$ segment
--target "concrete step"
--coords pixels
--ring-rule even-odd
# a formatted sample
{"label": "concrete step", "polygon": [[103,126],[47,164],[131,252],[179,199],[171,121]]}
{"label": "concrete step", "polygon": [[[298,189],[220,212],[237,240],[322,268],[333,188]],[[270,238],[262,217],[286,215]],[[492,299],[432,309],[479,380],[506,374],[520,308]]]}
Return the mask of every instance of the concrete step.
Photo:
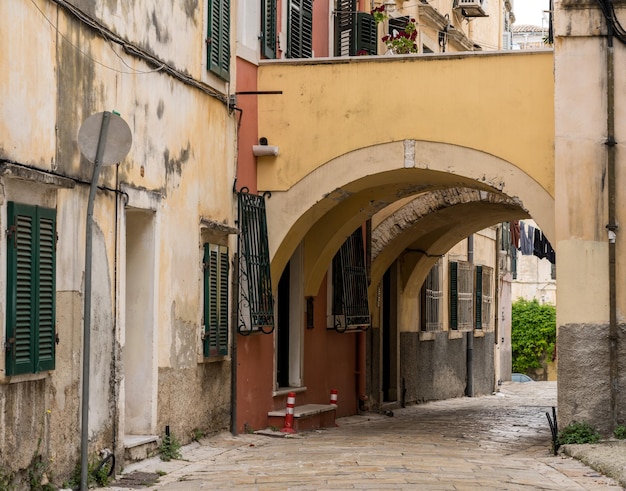
{"label": "concrete step", "polygon": [[[306,431],[315,429],[332,427],[336,426],[335,422],[336,414],[336,406],[328,404],[307,404],[294,407],[294,414],[293,429],[296,431]],[[285,425],[286,408],[282,409],[268,412],[268,426],[282,429]]]}
{"label": "concrete step", "polygon": [[124,465],[139,461],[144,460],[157,454],[159,446],[159,440],[158,436],[152,435],[124,435]]}

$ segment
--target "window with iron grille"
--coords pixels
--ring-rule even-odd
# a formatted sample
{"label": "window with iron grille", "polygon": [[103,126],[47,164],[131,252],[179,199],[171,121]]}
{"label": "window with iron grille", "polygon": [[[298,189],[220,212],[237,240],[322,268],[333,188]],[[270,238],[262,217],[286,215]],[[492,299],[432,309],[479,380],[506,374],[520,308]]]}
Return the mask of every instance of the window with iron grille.
{"label": "window with iron grille", "polygon": [[312,57],[312,0],[289,0],[288,21],[288,37],[287,58],[308,58]]}
{"label": "window with iron grille", "polygon": [[204,248],[203,267],[204,273],[203,277],[204,287],[204,323],[203,352],[205,357],[223,356],[228,354],[228,309],[229,259],[227,247],[213,244],[205,243]]}
{"label": "window with iron grille", "polygon": [[369,328],[371,321],[367,293],[367,279],[362,230],[359,228],[347,239],[333,259],[332,268],[332,286],[333,290],[332,307],[332,315],[335,329],[341,332],[348,330],[363,329]]}
{"label": "window with iron grille", "polygon": [[473,330],[474,324],[474,284],[473,265],[468,262],[449,262],[450,288],[450,330],[469,331]]}
{"label": "window with iron grille", "polygon": [[208,0],[208,28],[206,44],[207,46],[207,69],[226,81],[229,81],[230,61],[230,0]]}
{"label": "window with iron grille", "polygon": [[11,375],[42,372],[55,369],[55,306],[56,288],[55,284],[56,264],[56,211],[52,209],[9,202],[7,212],[7,286],[6,353],[6,374]]}
{"label": "window with iron grille", "polygon": [[377,54],[377,27],[373,16],[369,13],[356,11],[357,4],[356,0],[338,0],[335,15],[335,56],[353,56],[366,54],[373,55]]}
{"label": "window with iron grille", "polygon": [[485,266],[476,266],[476,323],[475,325],[476,329],[489,330],[493,327],[493,267]]}
{"label": "window with iron grille", "polygon": [[443,266],[442,261],[440,258],[431,269],[421,289],[421,331],[439,331],[443,329],[443,318],[442,314],[443,310]]}
{"label": "window with iron grille", "polygon": [[264,197],[241,191],[238,195],[239,221],[240,228],[239,243],[239,259],[240,263],[239,272],[239,312],[240,320],[238,331],[243,334],[248,334],[253,331],[261,331],[268,334],[274,330],[274,300],[271,285],[271,275],[265,203]]}

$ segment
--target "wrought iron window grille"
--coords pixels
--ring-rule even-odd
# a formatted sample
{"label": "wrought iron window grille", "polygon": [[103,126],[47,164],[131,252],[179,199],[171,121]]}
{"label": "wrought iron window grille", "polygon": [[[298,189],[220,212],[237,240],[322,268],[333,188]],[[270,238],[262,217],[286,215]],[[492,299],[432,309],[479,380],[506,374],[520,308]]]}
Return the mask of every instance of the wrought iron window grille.
{"label": "wrought iron window grille", "polygon": [[248,335],[253,332],[272,333],[275,327],[274,310],[274,299],[272,291],[265,199],[271,193],[265,193],[261,196],[252,194],[244,186],[238,194],[238,213],[240,233],[238,244],[238,256],[239,260],[238,269],[239,278],[238,329],[239,334]]}
{"label": "wrought iron window grille", "polygon": [[371,325],[371,318],[369,310],[367,291],[368,286],[365,263],[363,239],[360,227],[346,240],[334,258],[332,267],[333,281],[333,301],[332,305],[333,325],[334,329],[339,333],[358,331],[366,331]]}

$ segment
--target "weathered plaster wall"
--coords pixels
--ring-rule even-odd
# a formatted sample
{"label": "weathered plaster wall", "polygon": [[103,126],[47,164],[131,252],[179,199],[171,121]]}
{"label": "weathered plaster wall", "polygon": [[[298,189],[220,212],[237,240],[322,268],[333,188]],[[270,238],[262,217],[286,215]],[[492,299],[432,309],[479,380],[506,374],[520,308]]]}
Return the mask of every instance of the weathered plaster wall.
{"label": "weathered plaster wall", "polygon": [[[450,340],[448,332],[438,332],[433,340],[420,341],[418,332],[403,332],[400,339],[401,355],[401,377],[404,381],[406,391],[405,402],[409,404],[464,396],[467,383],[466,352],[466,336]],[[493,348],[494,336],[491,331],[482,337],[475,337],[473,346],[474,366],[474,395],[491,394],[494,388],[494,352]]]}
{"label": "weathered plaster wall", "polygon": [[[607,26],[597,2],[586,0],[561,0],[555,2],[555,106],[556,236],[556,247],[559,264],[557,279],[558,302],[557,327],[559,397],[559,425],[563,426],[575,421],[587,421],[607,433],[616,425],[624,422],[623,408],[626,402],[623,380],[623,326],[626,301],[622,280],[626,255],[626,244],[618,228],[615,245],[616,265],[615,306],[614,317],[616,328],[616,376],[612,383],[609,334],[611,317],[609,264],[608,209],[611,186],[609,168],[608,121],[613,114],[615,125],[612,137],[616,140],[615,164],[617,169],[613,183],[616,190],[615,223],[620,224],[626,220],[621,200],[625,182],[623,173],[624,155],[619,151],[626,139],[626,100],[621,89],[626,82],[623,66],[626,62],[626,45],[614,39],[614,75],[615,97],[610,106],[607,89],[610,75],[606,33]],[[615,1],[616,18],[623,18],[626,5],[623,1]],[[585,71],[580,70],[581,59],[585,64]]]}
{"label": "weathered plaster wall", "polygon": [[[80,154],[76,139],[80,125],[91,113],[116,109],[130,126],[133,137],[132,149],[124,162],[103,169],[99,184],[110,189],[97,191],[94,212],[89,435],[91,454],[106,446],[121,453],[124,433],[124,356],[142,357],[144,352],[124,353],[125,331],[134,327],[125,324],[125,205],[154,214],[155,239],[153,285],[155,354],[153,371],[160,393],[154,409],[156,425],[152,430],[159,435],[168,423],[183,442],[189,441],[192,430],[220,431],[228,427],[230,410],[230,358],[207,364],[201,354],[202,294],[201,217],[233,228],[233,194],[236,142],[236,115],[230,115],[224,102],[208,95],[209,85],[199,90],[151,64],[126,54],[117,44],[105,41],[97,30],[81,23],[51,0],[0,3],[0,67],[7,77],[0,87],[0,159],[68,177],[74,187],[60,189],[26,180],[0,178],[3,223],[8,200],[49,206],[57,209],[57,348],[56,369],[49,373],[8,380],[4,375],[4,349],[0,355],[0,449],[0,469],[25,470],[42,435],[42,456],[55,459],[55,477],[68,477],[79,457],[86,204],[92,167]],[[72,2],[104,26],[174,68],[225,92],[226,84],[215,80],[205,69],[206,6],[194,0],[161,2],[144,0],[128,4],[111,0],[95,2]],[[6,240],[3,233],[0,242],[0,277],[6,277]],[[6,312],[4,286],[0,290],[0,312]],[[225,235],[222,239],[234,252],[236,241]],[[4,341],[6,331],[3,319],[0,340]]]}

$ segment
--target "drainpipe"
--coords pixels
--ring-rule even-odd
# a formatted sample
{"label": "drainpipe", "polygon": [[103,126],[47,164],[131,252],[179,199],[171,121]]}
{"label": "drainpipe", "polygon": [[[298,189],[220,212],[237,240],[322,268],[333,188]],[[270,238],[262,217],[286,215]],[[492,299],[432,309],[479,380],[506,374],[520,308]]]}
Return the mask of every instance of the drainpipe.
{"label": "drainpipe", "polygon": [[618,339],[616,295],[616,231],[618,227],[616,221],[615,149],[616,143],[614,132],[615,128],[614,99],[614,66],[613,27],[611,22],[607,22],[607,57],[606,66],[607,88],[607,139],[605,143],[607,147],[607,176],[608,198],[608,223],[606,227],[608,231],[609,273],[609,373],[610,395],[610,421],[613,429],[617,426],[618,403],[617,399],[618,385]]}
{"label": "drainpipe", "polygon": [[237,236],[237,251],[236,256],[233,260],[234,267],[233,269],[234,273],[232,279],[232,287],[231,291],[233,292],[231,316],[231,433],[234,437],[238,435],[237,420],[237,346],[239,307],[239,275],[240,261],[239,238]]}
{"label": "drainpipe", "polygon": [[[466,391],[465,395],[468,397],[473,397],[474,390],[473,389],[473,354],[474,334],[472,329],[466,333],[466,366],[467,378]],[[468,262],[473,264],[474,260],[474,236],[470,235],[467,240],[468,244],[467,254],[468,256]]]}

